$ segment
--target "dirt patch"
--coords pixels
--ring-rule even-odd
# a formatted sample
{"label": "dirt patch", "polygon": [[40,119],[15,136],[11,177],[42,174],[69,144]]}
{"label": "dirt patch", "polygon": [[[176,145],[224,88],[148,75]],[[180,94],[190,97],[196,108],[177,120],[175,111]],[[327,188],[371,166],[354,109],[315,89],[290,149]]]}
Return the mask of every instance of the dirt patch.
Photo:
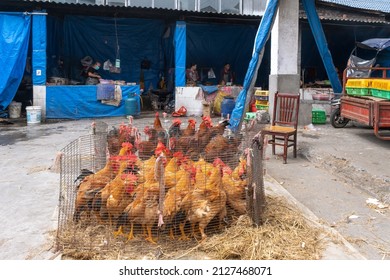
{"label": "dirt patch", "polygon": [[367,193],[372,196],[386,203],[390,203],[390,182],[386,181],[386,179],[375,177],[365,170],[356,167],[347,159],[330,154],[320,153],[310,149],[308,145],[301,145],[300,149],[300,153],[316,166],[324,170],[337,177],[339,181],[352,186]]}

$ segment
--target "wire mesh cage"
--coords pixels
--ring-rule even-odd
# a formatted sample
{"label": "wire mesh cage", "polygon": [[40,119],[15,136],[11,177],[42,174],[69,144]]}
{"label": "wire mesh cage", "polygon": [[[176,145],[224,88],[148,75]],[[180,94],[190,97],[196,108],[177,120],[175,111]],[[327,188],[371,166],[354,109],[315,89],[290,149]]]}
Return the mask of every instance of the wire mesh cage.
{"label": "wire mesh cage", "polygon": [[[181,251],[190,248],[210,236],[220,233],[241,215],[252,213],[260,217],[264,200],[262,177],[261,153],[254,151],[252,142],[243,134],[234,135],[226,129],[228,122],[221,121],[218,125],[213,126],[209,118],[203,118],[198,127],[194,119],[189,119],[185,128],[180,128],[181,120],[174,120],[170,124],[159,123],[147,126],[141,130],[132,123],[120,125],[102,133],[96,133],[82,137],[70,143],[63,151],[61,174],[60,209],[57,244],[64,250],[91,252],[105,252],[107,259],[107,254],[120,251],[127,258],[140,259],[152,251],[170,252],[168,257],[173,258]],[[260,204],[260,208],[253,204],[256,199]],[[254,218],[254,224],[262,220]]]}

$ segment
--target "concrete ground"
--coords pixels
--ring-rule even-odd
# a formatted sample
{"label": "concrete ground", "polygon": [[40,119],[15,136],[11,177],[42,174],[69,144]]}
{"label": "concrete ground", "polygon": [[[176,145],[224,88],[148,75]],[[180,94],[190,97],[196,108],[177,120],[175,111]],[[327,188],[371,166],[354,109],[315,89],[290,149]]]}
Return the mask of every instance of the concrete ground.
{"label": "concrete ground", "polygon": [[[390,183],[390,172],[387,167],[390,156],[390,143],[376,139],[371,129],[352,127],[336,130],[328,125],[321,125],[317,131],[300,130],[298,138],[299,153],[295,160],[289,153],[288,164],[283,164],[280,156],[271,156],[269,147],[266,152],[268,158],[265,162],[267,171],[265,184],[267,192],[285,196],[316,224],[338,236],[337,242],[331,242],[325,252],[323,259],[390,259],[390,217],[388,208],[379,208],[366,203],[367,198],[377,198],[384,203],[389,203]],[[37,125],[26,125],[25,119],[17,120],[11,125],[0,124],[0,154],[2,155],[0,185],[0,223],[2,227],[0,234],[0,260],[51,259],[57,257],[53,249],[57,219],[57,208],[59,197],[59,174],[54,168],[57,153],[69,143],[77,138],[90,132],[92,119],[66,121],[48,122]],[[98,119],[113,126],[128,121],[123,117]],[[152,123],[153,114],[144,114],[134,122],[141,125]]]}
{"label": "concrete ground", "polygon": [[[272,177],[296,199],[317,216],[322,224],[326,224],[336,230],[345,238],[366,258],[376,260],[383,259],[390,260],[390,171],[389,167],[390,151],[390,141],[384,141],[375,137],[372,128],[364,127],[352,122],[342,129],[335,129],[329,124],[313,126],[316,130],[300,129],[298,136],[298,157],[294,159],[290,150],[287,164],[282,163],[281,148],[276,150],[276,155],[272,156],[271,147],[267,146],[265,163],[268,175]],[[379,203],[367,203],[375,200],[368,199],[377,199]]]}

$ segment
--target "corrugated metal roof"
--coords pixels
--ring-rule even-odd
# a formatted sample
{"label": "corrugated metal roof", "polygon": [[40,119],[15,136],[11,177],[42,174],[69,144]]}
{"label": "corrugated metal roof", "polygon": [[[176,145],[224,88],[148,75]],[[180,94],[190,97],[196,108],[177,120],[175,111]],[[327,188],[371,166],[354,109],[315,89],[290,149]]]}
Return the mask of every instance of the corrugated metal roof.
{"label": "corrugated metal roof", "polygon": [[366,10],[377,11],[386,13],[390,13],[390,1],[388,0],[319,0],[319,2],[325,2],[354,8]]}
{"label": "corrugated metal roof", "polygon": [[[354,23],[377,24],[385,24],[390,25],[390,21],[386,20],[385,15],[381,15],[377,13],[373,14],[365,13],[359,13],[346,9],[341,10],[339,9],[331,9],[328,7],[321,6],[317,6],[316,9],[318,15],[321,20],[333,21],[343,23]],[[304,9],[300,9],[300,18],[307,19],[307,16]]]}
{"label": "corrugated metal roof", "polygon": [[[118,16],[131,17],[144,17],[174,19],[184,19],[216,21],[222,21],[237,22],[248,21],[256,22],[260,20],[261,16],[251,15],[247,15],[207,12],[200,12],[162,8],[131,7],[89,4],[75,4],[69,3],[49,2],[41,0],[24,0],[18,1],[12,0],[1,0],[0,6],[4,3],[12,3],[27,4],[26,2],[33,4],[41,4],[43,8],[48,9],[53,11],[70,12],[78,14],[83,14],[87,13],[94,15],[111,16],[113,12]],[[350,5],[343,6],[341,3],[348,4],[358,4],[364,2],[361,0],[318,0],[316,3],[317,12],[321,20],[333,21],[347,24],[352,23],[379,24],[390,24],[389,18],[386,18],[386,12],[375,10],[364,10],[361,8]],[[368,6],[370,1],[374,4],[377,3],[383,4],[389,0],[364,0],[366,4],[364,7]],[[307,18],[303,8],[301,6],[300,13],[300,18],[305,19]],[[390,5],[387,3],[387,9],[390,10]]]}

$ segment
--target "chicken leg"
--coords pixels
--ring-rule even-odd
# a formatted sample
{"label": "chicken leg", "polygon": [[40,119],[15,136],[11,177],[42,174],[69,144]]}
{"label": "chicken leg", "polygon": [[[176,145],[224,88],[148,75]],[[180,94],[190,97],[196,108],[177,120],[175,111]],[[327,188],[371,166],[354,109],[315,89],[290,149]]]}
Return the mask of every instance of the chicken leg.
{"label": "chicken leg", "polygon": [[151,230],[152,228],[152,226],[151,225],[147,225],[146,227],[148,236],[147,237],[145,240],[153,244],[157,244],[155,240],[153,239]]}

